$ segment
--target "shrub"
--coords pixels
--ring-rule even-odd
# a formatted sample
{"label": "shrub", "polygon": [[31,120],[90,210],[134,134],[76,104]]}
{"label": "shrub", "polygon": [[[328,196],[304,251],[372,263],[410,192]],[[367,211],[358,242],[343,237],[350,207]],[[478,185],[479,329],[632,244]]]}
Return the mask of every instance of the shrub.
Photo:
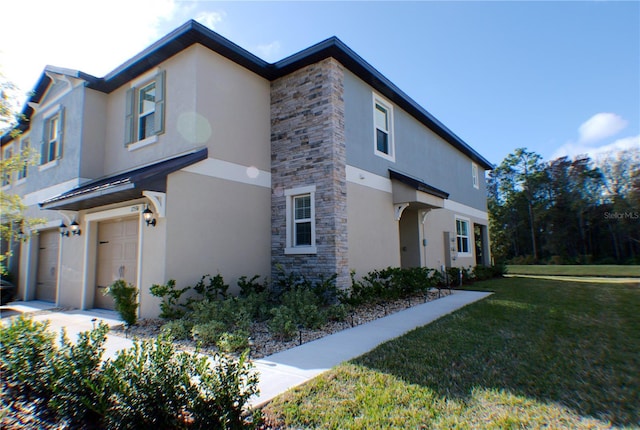
{"label": "shrub", "polygon": [[217,321],[224,322],[227,331],[244,330],[248,330],[250,325],[251,320],[249,310],[243,306],[240,299],[234,297],[230,297],[224,300],[205,300],[191,303],[192,312],[187,316],[196,324],[204,324],[211,321]]}
{"label": "shrub", "polygon": [[319,328],[325,321],[324,315],[321,311],[320,300],[316,294],[307,288],[299,287],[283,294],[282,299],[282,306],[290,309],[295,325],[301,325],[306,328]]}
{"label": "shrub", "polygon": [[[202,276],[201,280],[192,288],[198,293],[205,299],[210,300],[214,300],[227,297],[227,291],[229,287],[226,283],[225,285],[222,275],[218,274],[212,278],[209,274]],[[208,283],[205,283],[205,281],[208,277]]]}
{"label": "shrub", "polygon": [[331,321],[343,321],[346,319],[348,312],[347,306],[343,304],[338,304],[330,306],[325,310],[326,320]]}
{"label": "shrub", "polygon": [[163,325],[161,329],[161,333],[174,339],[183,340],[190,339],[192,335],[193,322],[188,319],[178,319],[167,322]]}
{"label": "shrub", "polygon": [[105,349],[104,345],[109,328],[106,324],[101,322],[98,327],[91,331],[79,333],[76,344],[69,341],[64,331],[61,335],[61,346],[52,362],[56,382],[52,386],[53,394],[50,404],[51,409],[55,411],[60,418],[66,420],[73,428],[88,423],[97,425],[105,414],[109,407],[107,379],[101,370],[101,360]]}
{"label": "shrub", "polygon": [[177,319],[185,314],[184,306],[179,304],[179,300],[182,295],[192,287],[187,286],[181,289],[176,289],[176,280],[171,279],[165,284],[153,284],[150,290],[151,294],[162,299],[160,306],[161,312],[159,317],[166,319]]}
{"label": "shrub", "polygon": [[190,380],[191,369],[190,356],[186,353],[176,354],[173,346],[168,338],[161,336],[152,341],[135,342],[132,348],[121,351],[115,360],[106,363],[105,370],[112,385],[112,402],[107,418],[107,427],[112,428],[184,428],[183,412],[190,401],[198,395]]}
{"label": "shrub", "polygon": [[[56,352],[54,343],[55,335],[48,331],[48,322],[37,322],[21,314],[8,325],[0,325],[0,373],[9,394],[9,405],[16,400],[22,398],[28,401],[38,398],[42,399],[46,403],[53,393],[52,385],[55,380],[52,367],[50,365]],[[34,405],[39,408],[39,404]]]}
{"label": "shrub", "polygon": [[115,302],[115,308],[127,325],[134,325],[137,321],[137,311],[138,305],[137,301],[138,289],[131,284],[127,284],[124,279],[117,280],[106,289],[105,294],[112,296]]}
{"label": "shrub", "polygon": [[245,276],[241,276],[238,280],[237,283],[240,289],[240,297],[245,297],[249,296],[253,294],[260,294],[266,291],[269,286],[265,283],[260,283],[255,281],[261,277],[258,275],[256,275],[249,279]]}
{"label": "shrub", "polygon": [[297,325],[295,321],[295,312],[288,307],[283,305],[272,309],[271,312],[272,318],[268,324],[269,330],[272,332],[274,336],[287,340],[292,339],[297,332]]}
{"label": "shrub", "polygon": [[233,333],[227,332],[222,333],[218,340],[216,344],[221,351],[228,353],[241,352],[249,348],[249,333],[246,331],[238,331]]}
{"label": "shrub", "polygon": [[257,375],[251,371],[252,366],[248,359],[248,352],[244,352],[237,361],[221,355],[217,355],[211,360],[206,357],[197,358],[195,364],[195,376],[200,380],[198,396],[194,398],[190,404],[194,419],[194,427],[202,429],[237,429],[253,427],[256,423],[246,423],[243,418],[245,407],[250,397],[258,393],[257,385],[258,381]]}
{"label": "shrub", "polygon": [[225,332],[226,328],[226,324],[219,321],[214,320],[194,325],[191,331],[192,336],[196,341],[201,343],[206,346],[215,345],[218,341],[221,335]]}

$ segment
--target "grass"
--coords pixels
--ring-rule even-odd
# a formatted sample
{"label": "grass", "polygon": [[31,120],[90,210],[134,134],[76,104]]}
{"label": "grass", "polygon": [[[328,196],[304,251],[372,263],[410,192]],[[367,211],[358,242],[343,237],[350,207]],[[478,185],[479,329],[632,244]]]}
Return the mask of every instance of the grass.
{"label": "grass", "polygon": [[616,277],[640,277],[640,265],[507,265],[508,274],[545,275],[573,276]]}
{"label": "grass", "polygon": [[263,410],[266,417],[287,427],[348,429],[391,428],[605,428],[612,426],[640,427],[640,289],[637,284],[596,284],[549,280],[512,278],[474,284],[473,288],[495,291],[494,295],[379,347],[366,355],[337,367],[299,388],[278,397]]}

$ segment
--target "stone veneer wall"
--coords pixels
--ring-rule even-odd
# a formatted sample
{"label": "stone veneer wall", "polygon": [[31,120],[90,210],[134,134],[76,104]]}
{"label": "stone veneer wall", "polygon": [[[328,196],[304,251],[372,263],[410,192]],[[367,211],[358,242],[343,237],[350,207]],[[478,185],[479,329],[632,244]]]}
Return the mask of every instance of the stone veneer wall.
{"label": "stone veneer wall", "polygon": [[[311,279],[326,278],[337,273],[337,284],[341,289],[349,286],[346,191],[346,159],[344,125],[344,68],[336,60],[329,58],[296,71],[271,83],[271,155],[272,203],[272,276],[276,277],[278,264],[288,272],[302,274]],[[285,189],[315,185],[315,223],[317,254],[285,255],[286,239]]]}

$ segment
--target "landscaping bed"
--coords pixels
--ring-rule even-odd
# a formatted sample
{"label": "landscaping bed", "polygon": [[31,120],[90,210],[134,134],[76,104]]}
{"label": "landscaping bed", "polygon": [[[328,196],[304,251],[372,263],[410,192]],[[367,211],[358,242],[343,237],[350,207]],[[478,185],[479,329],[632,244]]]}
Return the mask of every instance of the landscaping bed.
{"label": "landscaping bed", "polygon": [[[250,358],[257,359],[300,345],[349,328],[369,322],[411,307],[447,296],[452,292],[447,289],[439,290],[435,289],[424,294],[418,294],[384,303],[375,304],[371,303],[361,305],[353,309],[343,321],[329,321],[321,327],[316,329],[307,329],[301,328],[293,339],[284,339],[273,334],[270,330],[266,322],[253,322],[250,327]],[[140,339],[152,339],[161,334],[162,326],[168,321],[161,319],[145,319],[128,328],[123,325],[111,328],[111,333],[117,335]],[[173,341],[176,346],[180,350],[194,351],[198,346],[194,338]],[[210,354],[218,351],[217,346],[204,346],[200,345],[199,349],[201,353]]]}

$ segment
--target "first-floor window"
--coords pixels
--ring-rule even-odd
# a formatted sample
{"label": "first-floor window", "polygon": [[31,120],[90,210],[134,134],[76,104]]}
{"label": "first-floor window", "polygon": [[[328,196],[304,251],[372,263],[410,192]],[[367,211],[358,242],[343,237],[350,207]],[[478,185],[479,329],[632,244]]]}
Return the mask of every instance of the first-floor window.
{"label": "first-floor window", "polygon": [[285,253],[290,254],[305,254],[316,253],[315,240],[315,186],[304,187],[296,188],[285,191],[286,200],[286,220],[287,232]]}
{"label": "first-floor window", "polygon": [[456,220],[456,230],[457,250],[459,254],[466,254],[470,253],[470,249],[469,244],[470,244],[469,231],[469,222],[470,221],[458,218]]}

